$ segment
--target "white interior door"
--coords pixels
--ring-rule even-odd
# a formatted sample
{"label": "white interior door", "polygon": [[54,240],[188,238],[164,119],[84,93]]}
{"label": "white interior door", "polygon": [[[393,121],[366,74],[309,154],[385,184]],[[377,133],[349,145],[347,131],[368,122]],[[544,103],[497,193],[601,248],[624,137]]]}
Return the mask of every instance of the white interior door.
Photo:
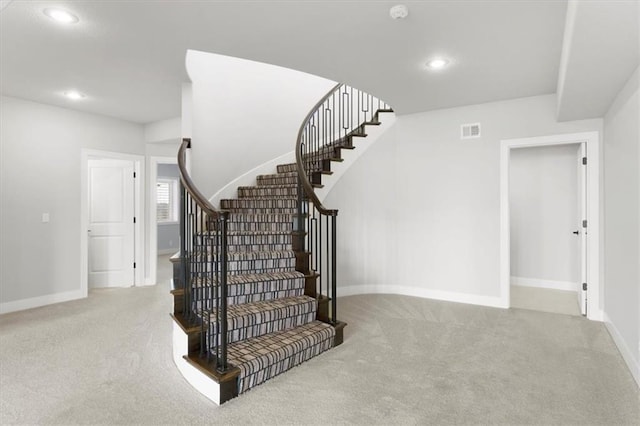
{"label": "white interior door", "polygon": [[133,161],[109,159],[89,160],[88,169],[88,259],[88,279],[89,287],[127,287],[134,285],[134,243],[134,166]]}
{"label": "white interior door", "polygon": [[580,264],[580,281],[578,291],[578,301],[581,313],[586,316],[587,312],[587,293],[588,289],[587,272],[587,240],[588,224],[586,220],[587,216],[587,173],[586,160],[587,156],[586,147],[586,143],[580,143],[578,169],[578,183],[579,193],[578,200],[579,224]]}

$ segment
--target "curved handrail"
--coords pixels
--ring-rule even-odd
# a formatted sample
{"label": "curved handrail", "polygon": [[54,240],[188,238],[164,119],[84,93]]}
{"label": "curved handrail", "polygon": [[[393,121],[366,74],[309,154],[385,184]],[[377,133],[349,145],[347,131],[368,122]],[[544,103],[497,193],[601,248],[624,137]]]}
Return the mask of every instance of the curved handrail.
{"label": "curved handrail", "polygon": [[197,188],[191,179],[189,174],[186,169],[186,149],[190,148],[191,139],[187,138],[184,138],[178,152],[178,166],[180,173],[180,179],[185,189],[191,196],[202,210],[205,213],[209,216],[215,219],[228,216],[229,212],[224,210],[217,210]]}
{"label": "curved handrail", "polygon": [[[188,323],[200,324],[200,356],[206,355],[208,363],[213,354],[216,358],[216,371],[221,372],[228,371],[227,317],[228,247],[227,236],[229,212],[215,208],[197,188],[191,179],[186,169],[186,150],[190,147],[191,139],[183,139],[178,154],[178,162],[181,183],[180,200],[180,248],[181,258],[180,279],[184,292],[183,299],[184,305],[183,312]],[[213,320],[215,324],[214,331],[208,329]],[[215,308],[216,313],[213,317],[211,313]],[[208,316],[208,320],[203,319]]]}
{"label": "curved handrail", "polygon": [[337,89],[343,85],[342,83],[338,83],[327,92],[311,109],[303,121],[298,133],[296,145],[296,161],[299,179],[304,190],[307,195],[311,200],[321,214],[333,216],[337,215],[338,210],[328,209],[320,202],[310,182],[304,167],[302,157],[302,142],[304,130],[312,117],[316,111]]}

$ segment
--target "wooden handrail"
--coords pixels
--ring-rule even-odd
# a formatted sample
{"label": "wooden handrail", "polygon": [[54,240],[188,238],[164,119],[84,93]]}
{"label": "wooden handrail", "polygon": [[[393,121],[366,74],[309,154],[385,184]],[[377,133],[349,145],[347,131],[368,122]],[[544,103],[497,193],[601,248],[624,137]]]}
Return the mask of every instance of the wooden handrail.
{"label": "wooden handrail", "polygon": [[298,175],[302,186],[306,194],[313,203],[319,212],[324,215],[336,216],[339,210],[328,209],[320,202],[311,184],[304,168],[302,156],[302,142],[304,130],[311,118],[315,114],[316,110],[343,84],[338,83],[321,98],[312,108],[303,121],[298,133],[298,136],[296,146],[296,159]]}
{"label": "wooden handrail", "polygon": [[216,219],[223,217],[228,217],[229,213],[228,211],[216,209],[208,200],[197,188],[191,179],[189,174],[186,169],[186,149],[190,148],[191,140],[190,138],[183,138],[183,140],[178,153],[178,165],[180,173],[180,179],[185,189],[191,196],[202,210],[205,213],[210,217]]}

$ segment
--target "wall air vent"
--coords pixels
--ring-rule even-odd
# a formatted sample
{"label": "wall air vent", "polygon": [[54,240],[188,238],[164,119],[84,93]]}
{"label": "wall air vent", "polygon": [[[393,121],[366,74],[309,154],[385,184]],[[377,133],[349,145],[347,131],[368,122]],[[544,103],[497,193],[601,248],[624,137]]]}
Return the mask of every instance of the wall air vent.
{"label": "wall air vent", "polygon": [[477,138],[481,137],[481,127],[480,123],[474,123],[472,124],[465,124],[461,126],[461,139],[468,139]]}

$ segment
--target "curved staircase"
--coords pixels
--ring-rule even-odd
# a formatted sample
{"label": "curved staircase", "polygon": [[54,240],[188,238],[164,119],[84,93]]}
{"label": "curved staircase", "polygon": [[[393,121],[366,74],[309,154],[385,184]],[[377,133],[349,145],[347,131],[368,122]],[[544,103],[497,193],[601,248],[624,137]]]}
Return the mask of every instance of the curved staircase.
{"label": "curved staircase", "polygon": [[[183,183],[181,253],[173,257],[174,267],[174,320],[186,337],[184,361],[220,386],[218,403],[222,403],[311,358],[342,343],[344,323],[337,320],[335,290],[335,238],[329,236],[329,225],[323,230],[318,204],[323,209],[316,196],[308,190],[322,186],[322,176],[331,174],[331,163],[342,160],[341,149],[354,149],[354,137],[365,137],[366,125],[379,125],[379,112],[392,111],[378,100],[379,109],[364,116],[364,120],[341,134],[332,134],[326,143],[313,147],[305,146],[304,131],[318,105],[310,114],[301,129],[297,163],[277,165],[277,173],[257,176],[255,186],[242,186],[237,189],[237,198],[221,200],[219,210],[208,204],[194,186],[183,167],[191,140],[184,140],[179,155]],[[322,254],[330,249],[333,259],[322,259]],[[330,231],[335,232],[335,211],[329,211],[334,224]]]}

